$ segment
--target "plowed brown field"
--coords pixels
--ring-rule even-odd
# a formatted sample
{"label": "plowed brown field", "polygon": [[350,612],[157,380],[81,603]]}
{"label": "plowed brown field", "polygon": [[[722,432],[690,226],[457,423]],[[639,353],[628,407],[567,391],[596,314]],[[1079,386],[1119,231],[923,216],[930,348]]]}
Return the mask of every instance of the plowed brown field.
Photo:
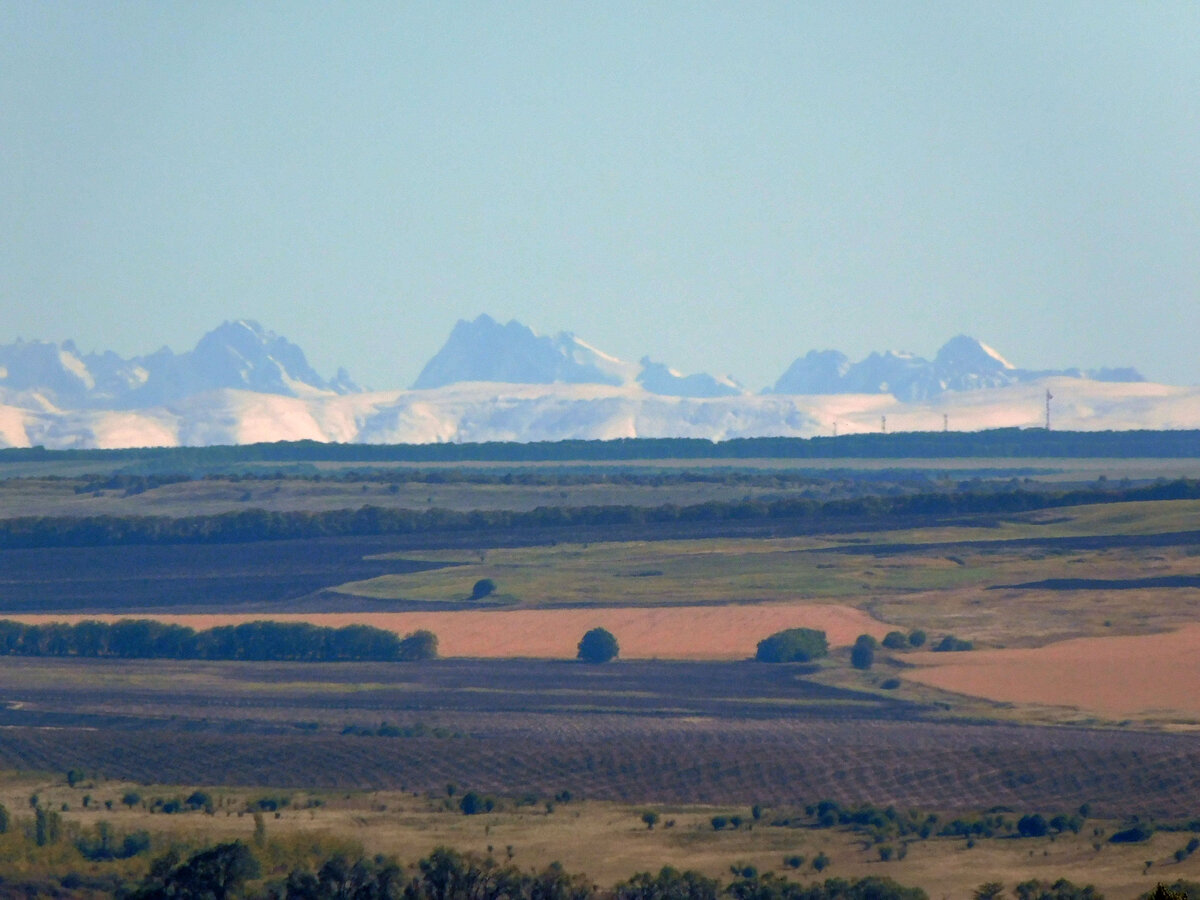
{"label": "plowed brown field", "polygon": [[1153,715],[1200,718],[1200,623],[1162,634],[1071,639],[1032,649],[985,650],[962,653],[925,653],[906,657],[921,667],[907,672],[905,677],[934,687],[1003,702],[1072,706],[1111,718]]}

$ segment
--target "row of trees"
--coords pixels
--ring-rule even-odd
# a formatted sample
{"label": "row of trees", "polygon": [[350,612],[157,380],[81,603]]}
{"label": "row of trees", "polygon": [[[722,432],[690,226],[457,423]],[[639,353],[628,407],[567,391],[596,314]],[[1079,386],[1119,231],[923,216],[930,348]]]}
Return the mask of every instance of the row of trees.
{"label": "row of trees", "polygon": [[431,631],[416,631],[402,638],[397,633],[365,625],[350,625],[339,628],[270,621],[256,621],[198,631],[186,626],[145,619],[131,619],[114,622],[84,621],[77,623],[27,624],[10,620],[0,620],[0,655],[235,660],[289,661],[404,661],[431,659],[437,657],[437,638]]}
{"label": "row of trees", "polygon": [[623,438],[607,440],[417,444],[339,444],[308,440],[269,442],[232,446],[150,448],[95,450],[48,450],[43,447],[0,449],[0,461],[93,460],[136,461],[183,468],[271,462],[412,462],[685,459],[925,458],[980,457],[1194,458],[1200,445],[1200,430],[1148,430],[1092,432],[1050,431],[1043,429],[1000,428],[971,432],[913,432],[877,433],[808,438],[778,437],[738,438],[719,442],[696,438]]}
{"label": "row of trees", "polygon": [[714,501],[685,506],[637,506],[539,507],[533,510],[422,510],[363,506],[359,508],[318,511],[272,511],[256,508],[202,516],[170,517],[145,516],[43,517],[17,517],[0,520],[0,548],[190,543],[231,543],[263,540],[545,527],[622,526],[680,523],[802,520],[817,524],[844,519],[1010,513],[1085,504],[1149,500],[1200,499],[1200,481],[1180,480],[1147,487],[1064,491],[1045,488],[965,491],[934,491],[895,496],[868,496],[825,500],[795,497],[775,500]]}

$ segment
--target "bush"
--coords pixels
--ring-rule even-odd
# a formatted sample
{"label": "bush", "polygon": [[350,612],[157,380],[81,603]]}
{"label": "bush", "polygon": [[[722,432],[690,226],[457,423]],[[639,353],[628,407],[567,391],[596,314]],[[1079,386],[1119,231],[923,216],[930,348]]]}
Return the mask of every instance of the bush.
{"label": "bush", "polygon": [[579,642],[577,658],[583,662],[595,664],[605,663],[619,656],[619,646],[615,637],[604,628],[594,628],[586,633]]}
{"label": "bush", "polygon": [[1024,815],[1018,822],[1017,827],[1018,833],[1023,837],[1040,837],[1045,836],[1048,832],[1049,828],[1048,824],[1043,816],[1039,814]]}
{"label": "bush", "polygon": [[206,808],[212,808],[212,797],[206,792],[198,790],[187,797],[185,804],[193,809]]}
{"label": "bush", "polygon": [[897,690],[901,685],[901,681],[897,678],[889,678],[882,682],[880,686],[882,690]]}
{"label": "bush", "polygon": [[1147,840],[1153,835],[1154,829],[1150,826],[1139,823],[1115,833],[1109,839],[1111,843],[1129,843],[1142,842]]}
{"label": "bush", "polygon": [[757,644],[756,658],[759,661],[772,663],[807,662],[828,655],[828,642],[824,631],[805,628],[794,628],[775,633]]}
{"label": "bush", "polygon": [[922,647],[926,642],[926,633],[922,630],[913,630],[908,636],[908,644],[914,648]]}
{"label": "bush", "polygon": [[486,597],[495,592],[497,586],[493,580],[489,578],[484,578],[477,581],[474,585],[469,600],[477,600]]}
{"label": "bush", "polygon": [[898,631],[891,631],[882,639],[882,646],[888,649],[897,650],[907,649],[909,645],[908,640],[902,632]]}
{"label": "bush", "polygon": [[874,648],[869,644],[860,642],[855,645],[851,652],[851,664],[857,669],[862,670],[866,670],[870,669],[874,661]]}
{"label": "bush", "polygon": [[952,635],[946,635],[940,642],[931,648],[935,652],[960,652],[973,650],[973,643],[969,641],[959,639]]}
{"label": "bush", "polygon": [[436,659],[438,655],[438,639],[433,632],[426,630],[417,630],[400,640],[398,648],[397,658],[403,661],[414,661]]}
{"label": "bush", "polygon": [[491,812],[495,806],[495,801],[489,797],[484,797],[474,791],[469,791],[461,799],[459,806],[464,815],[475,815],[487,812]]}

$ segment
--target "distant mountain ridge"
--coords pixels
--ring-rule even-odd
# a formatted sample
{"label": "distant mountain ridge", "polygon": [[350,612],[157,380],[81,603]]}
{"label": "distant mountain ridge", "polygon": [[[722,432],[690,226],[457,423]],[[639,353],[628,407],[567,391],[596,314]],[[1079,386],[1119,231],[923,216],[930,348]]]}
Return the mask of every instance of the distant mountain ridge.
{"label": "distant mountain ridge", "polygon": [[1035,371],[1017,368],[981,341],[961,335],[948,341],[931,361],[909,353],[874,353],[857,363],[835,350],[809,352],[796,360],[769,390],[753,395],[734,379],[702,373],[684,374],[646,355],[635,363],[607,354],[566,331],[546,337],[513,320],[504,325],[485,315],[458,324],[410,389],[363,392],[342,369],[330,380],[314,371],[300,347],[251,320],[226,321],[183,354],[166,349],[128,360],[110,351],[82,353],[74,342],[18,341],[0,346],[0,446],[95,447],[197,445],[304,439],[341,442],[398,443],[683,437],[723,440],[737,437],[798,436],[878,430],[883,416],[889,430],[971,429],[997,427],[1038,427],[1044,420],[1045,392],[1053,388],[1055,420],[1074,429],[1200,428],[1200,389],[1149,384],[1133,369]]}
{"label": "distant mountain ridge", "polygon": [[178,403],[206,391],[225,389],[243,390],[297,397],[318,393],[346,394],[360,390],[342,368],[332,380],[326,381],[311,368],[301,348],[250,319],[227,322],[202,337],[193,350],[178,354],[165,347],[149,355],[125,359],[111,351],[83,354],[71,340],[58,344],[36,340],[0,345],[0,389],[10,396],[23,396],[41,406],[92,409],[139,409]]}
{"label": "distant mountain ridge", "polygon": [[1133,368],[1104,368],[1085,372],[1075,368],[1059,370],[1026,370],[1015,367],[989,346],[970,336],[958,335],[942,346],[932,361],[907,353],[872,353],[865,359],[853,364],[846,355],[835,350],[813,351],[795,361],[768,392],[778,394],[889,394],[905,402],[929,400],[947,391],[966,391],[1001,387],[1057,376],[1089,379],[1099,381],[1138,383],[1146,380]]}
{"label": "distant mountain ridge", "polygon": [[518,384],[594,384],[616,386],[637,384],[650,393],[666,396],[704,398],[744,394],[740,385],[729,377],[721,378],[703,373],[684,375],[645,356],[636,364],[624,361],[598,350],[569,332],[561,332],[553,336],[542,336],[516,320],[501,324],[484,313],[472,321],[461,320],[457,322],[445,344],[424,368],[412,386],[414,390],[428,390],[466,382],[492,382]]}

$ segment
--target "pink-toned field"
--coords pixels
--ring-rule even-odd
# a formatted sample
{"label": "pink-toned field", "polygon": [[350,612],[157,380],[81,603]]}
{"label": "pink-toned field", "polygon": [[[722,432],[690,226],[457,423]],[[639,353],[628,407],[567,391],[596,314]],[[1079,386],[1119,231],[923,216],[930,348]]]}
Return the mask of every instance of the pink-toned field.
{"label": "pink-toned field", "polygon": [[1193,624],[1163,634],[1072,639],[1033,649],[984,650],[961,653],[924,653],[906,657],[921,668],[906,671],[905,678],[946,690],[1006,702],[1069,706],[1112,718],[1149,716],[1200,718],[1200,624]]}
{"label": "pink-toned field", "polygon": [[[154,615],[157,620],[201,629],[267,618],[280,622],[301,621],[316,625],[338,627],[350,624],[366,624],[404,634],[424,628],[438,635],[440,655],[454,657],[505,658],[575,658],[580,637],[591,628],[604,627],[617,637],[623,659],[723,660],[752,657],[758,642],[772,633],[791,627],[807,627],[824,630],[832,646],[847,646],[865,632],[880,639],[889,628],[863,612],[846,606],[801,604],[756,604],[727,606],[367,613],[220,615]],[[82,616],[14,615],[9,618],[30,623],[91,619],[109,621],[137,616]]]}

